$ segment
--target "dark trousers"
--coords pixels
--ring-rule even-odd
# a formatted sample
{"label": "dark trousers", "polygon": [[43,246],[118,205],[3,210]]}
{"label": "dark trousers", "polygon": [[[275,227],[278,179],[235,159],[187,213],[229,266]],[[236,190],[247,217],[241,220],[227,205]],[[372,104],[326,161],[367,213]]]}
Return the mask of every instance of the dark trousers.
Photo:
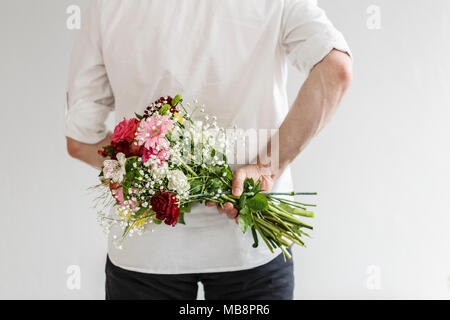
{"label": "dark trousers", "polygon": [[149,274],[125,270],[112,264],[108,257],[106,264],[106,300],[124,299],[167,300],[195,300],[197,296],[198,281],[204,285],[205,300],[292,300],[294,284],[293,265],[292,259],[285,261],[281,253],[278,257],[266,264],[252,269],[228,272],[166,275],[162,274]]}

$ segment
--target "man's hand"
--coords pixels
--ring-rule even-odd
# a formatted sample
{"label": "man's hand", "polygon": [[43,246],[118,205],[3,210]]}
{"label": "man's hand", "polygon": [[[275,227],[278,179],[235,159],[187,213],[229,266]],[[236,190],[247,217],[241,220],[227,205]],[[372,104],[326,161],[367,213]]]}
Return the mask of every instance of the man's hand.
{"label": "man's hand", "polygon": [[80,142],[71,138],[67,137],[67,148],[69,155],[90,165],[97,169],[101,168],[105,159],[100,155],[96,152],[101,149],[105,146],[110,144],[111,140],[110,139],[111,133],[110,131],[105,139],[95,144],[88,144]]}
{"label": "man's hand", "polygon": [[[260,189],[265,192],[270,192],[272,189],[275,180],[275,176],[270,169],[258,164],[251,165],[247,165],[243,167],[236,170],[233,175],[232,186],[232,194],[235,196],[241,196],[244,187],[244,183],[247,178],[252,178],[255,182],[259,180],[261,182]],[[231,219],[235,219],[237,223],[238,210],[234,207],[232,203],[228,202],[225,203],[223,208],[218,207],[218,211],[227,215]],[[217,205],[213,202],[207,202],[206,205],[210,207]]]}

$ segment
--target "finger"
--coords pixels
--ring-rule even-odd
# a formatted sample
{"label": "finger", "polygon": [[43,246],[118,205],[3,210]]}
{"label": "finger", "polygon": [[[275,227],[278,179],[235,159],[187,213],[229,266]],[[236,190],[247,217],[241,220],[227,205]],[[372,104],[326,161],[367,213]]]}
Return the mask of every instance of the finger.
{"label": "finger", "polygon": [[219,206],[217,206],[217,209],[219,213],[226,213],[226,210],[223,208]]}
{"label": "finger", "polygon": [[245,170],[241,169],[237,169],[234,173],[232,183],[232,194],[235,196],[241,196],[242,192],[243,192],[244,182],[246,178],[246,174]]}
{"label": "finger", "polygon": [[227,211],[231,211],[234,207],[232,203],[230,202],[226,202],[224,205],[224,209]]}
{"label": "finger", "polygon": [[234,211],[234,207],[232,203],[228,202],[223,205],[223,212],[227,214],[232,214]]}
{"label": "finger", "polygon": [[217,206],[216,205],[216,203],[214,202],[206,202],[206,204],[205,205],[209,207]]}
{"label": "finger", "polygon": [[228,218],[233,219],[235,219],[236,218],[238,213],[237,209],[233,209],[233,210],[227,213]]}

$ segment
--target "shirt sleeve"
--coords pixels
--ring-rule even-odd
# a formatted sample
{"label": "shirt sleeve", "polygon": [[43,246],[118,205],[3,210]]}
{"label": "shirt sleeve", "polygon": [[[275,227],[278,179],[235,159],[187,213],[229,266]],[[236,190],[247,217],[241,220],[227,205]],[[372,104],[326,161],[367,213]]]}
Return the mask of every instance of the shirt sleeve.
{"label": "shirt sleeve", "polygon": [[114,98],[104,63],[103,58],[101,42],[99,1],[91,1],[91,4],[85,16],[76,40],[72,54],[67,96],[67,104],[65,122],[65,132],[66,136],[81,142],[94,144],[105,138],[107,133],[105,122],[108,115],[114,108]]}
{"label": "shirt sleeve", "polygon": [[351,56],[351,53],[346,41],[341,33],[333,25],[327,17],[324,11],[316,5],[316,1],[306,0],[285,0],[282,19],[280,39],[281,45],[284,49],[290,62],[299,70],[308,74],[315,65],[325,58],[328,53],[335,49],[346,52]]}

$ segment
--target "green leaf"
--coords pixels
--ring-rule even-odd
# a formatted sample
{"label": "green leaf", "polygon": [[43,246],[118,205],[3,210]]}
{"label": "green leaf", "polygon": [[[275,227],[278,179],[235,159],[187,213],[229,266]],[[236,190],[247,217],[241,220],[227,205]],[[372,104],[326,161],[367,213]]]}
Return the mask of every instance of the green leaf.
{"label": "green leaf", "polygon": [[160,220],[155,217],[154,216],[153,221],[154,223],[158,225],[162,224],[163,220]]}
{"label": "green leaf", "polygon": [[244,191],[247,192],[252,192],[253,190],[253,188],[255,184],[253,179],[251,178],[247,178],[244,183]]}
{"label": "green leaf", "polygon": [[251,198],[247,199],[247,205],[251,211],[260,211],[264,210],[268,208],[268,202],[267,197],[263,194],[259,193],[257,194]]}
{"label": "green leaf", "polygon": [[247,207],[243,207],[243,208],[239,210],[239,214],[242,215],[246,215],[250,213],[249,209]]}
{"label": "green leaf", "polygon": [[253,187],[253,192],[255,192],[255,193],[260,191],[260,188],[261,182],[262,181],[258,180],[254,188]]}
{"label": "green leaf", "polygon": [[131,186],[131,181],[129,180],[125,180],[122,185],[123,191],[124,200],[128,200],[128,193],[129,189]]}
{"label": "green leaf", "polygon": [[135,115],[138,120],[142,120],[143,118],[143,116],[137,113],[135,113]]}
{"label": "green leaf", "polygon": [[207,188],[208,192],[212,192],[216,193],[218,189],[224,189],[224,185],[222,181],[218,178],[212,178],[210,179],[209,179],[206,185],[206,190]]}
{"label": "green leaf", "polygon": [[126,173],[126,178],[130,180],[133,180],[135,177],[135,173],[132,171],[130,171]]}
{"label": "green leaf", "polygon": [[188,203],[187,203],[181,206],[180,208],[180,212],[184,213],[188,213],[190,212],[192,207],[192,203],[190,202]]}
{"label": "green leaf", "polygon": [[238,217],[238,224],[244,234],[252,224],[251,216],[247,213],[248,214],[242,214],[240,213]]}
{"label": "green leaf", "polygon": [[203,183],[203,181],[199,179],[195,179],[190,182],[190,194],[194,195],[200,193],[202,189]]}
{"label": "green leaf", "polygon": [[239,199],[239,207],[242,211],[242,209],[247,209],[247,195],[246,197],[245,193],[242,193],[241,197]]}
{"label": "green leaf", "polygon": [[223,167],[221,173],[223,177],[224,173],[226,175],[224,176],[230,180],[232,180],[233,176],[233,174],[230,168],[228,167]]}
{"label": "green leaf", "polygon": [[180,210],[180,214],[179,214],[177,222],[180,224],[186,225],[184,224],[186,224],[184,220],[184,212],[181,212]]}
{"label": "green leaf", "polygon": [[137,162],[137,161],[136,157],[133,157],[126,159],[125,166],[126,173],[127,172],[136,170],[135,169],[133,165],[133,163]]}
{"label": "green leaf", "polygon": [[147,210],[148,209],[143,207],[141,208],[136,212],[134,217],[137,218],[141,217]]}
{"label": "green leaf", "polygon": [[254,241],[253,245],[252,246],[253,248],[257,248],[259,244],[258,239],[258,238],[254,224],[251,228],[252,234]]}
{"label": "green leaf", "polygon": [[159,114],[162,115],[166,115],[166,114],[171,108],[172,107],[168,104],[166,104],[159,110]]}
{"label": "green leaf", "polygon": [[[127,178],[128,179],[132,181],[133,180],[137,177],[141,176],[141,174],[139,172],[139,163],[137,159],[137,157],[131,157],[126,160],[125,167],[126,174],[125,174]],[[135,169],[134,164],[138,164],[137,165]]]}
{"label": "green leaf", "polygon": [[182,101],[182,96],[179,94],[178,94],[173,98],[172,103],[172,105],[175,106],[181,101]]}

